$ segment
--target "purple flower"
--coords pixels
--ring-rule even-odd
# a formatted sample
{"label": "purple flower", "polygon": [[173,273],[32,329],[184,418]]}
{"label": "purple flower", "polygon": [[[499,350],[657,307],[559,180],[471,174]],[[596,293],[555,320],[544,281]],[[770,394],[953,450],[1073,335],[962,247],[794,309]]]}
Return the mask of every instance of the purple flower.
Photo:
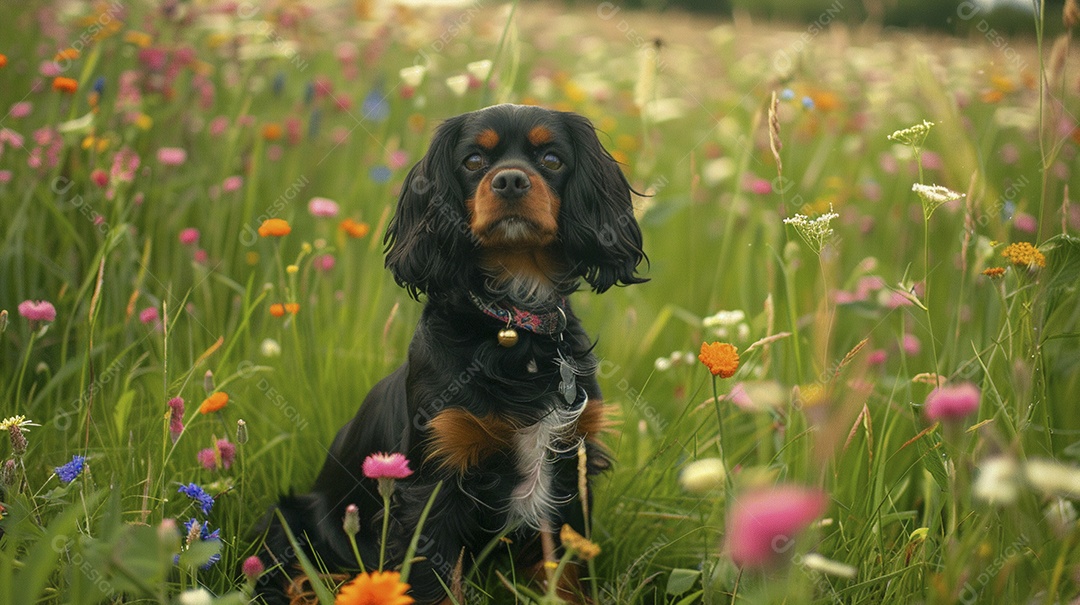
{"label": "purple flower", "polygon": [[48,301],[38,301],[26,300],[18,305],[18,311],[21,316],[33,322],[43,321],[44,322],[51,322],[55,320],[56,316],[56,311],[54,306]]}
{"label": "purple flower", "polygon": [[81,473],[84,467],[85,456],[75,455],[70,462],[55,468],[55,472],[62,483],[67,484],[75,480]]}

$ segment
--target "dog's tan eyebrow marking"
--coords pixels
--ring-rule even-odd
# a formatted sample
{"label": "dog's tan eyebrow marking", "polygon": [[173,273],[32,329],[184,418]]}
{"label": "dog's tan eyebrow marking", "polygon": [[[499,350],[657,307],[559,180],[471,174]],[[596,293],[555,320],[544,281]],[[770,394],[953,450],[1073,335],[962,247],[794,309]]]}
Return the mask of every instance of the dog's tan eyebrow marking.
{"label": "dog's tan eyebrow marking", "polygon": [[476,137],[475,142],[485,149],[490,150],[495,148],[499,142],[499,136],[497,132],[490,128],[482,130]]}
{"label": "dog's tan eyebrow marking", "polygon": [[532,128],[527,135],[528,141],[534,146],[538,146],[549,142],[554,139],[553,133],[545,126],[540,125]]}

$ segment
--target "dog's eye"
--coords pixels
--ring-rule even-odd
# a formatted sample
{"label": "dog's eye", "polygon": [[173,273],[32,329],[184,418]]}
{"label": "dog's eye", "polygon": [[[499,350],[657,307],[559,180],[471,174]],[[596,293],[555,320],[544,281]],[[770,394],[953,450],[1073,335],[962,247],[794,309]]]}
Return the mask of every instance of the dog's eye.
{"label": "dog's eye", "polygon": [[466,158],[463,164],[466,169],[470,171],[477,171],[484,167],[484,161],[481,155],[477,154],[473,154]]}
{"label": "dog's eye", "polygon": [[563,166],[563,162],[558,156],[553,153],[545,153],[540,160],[540,164],[546,169],[554,171],[558,170]]}

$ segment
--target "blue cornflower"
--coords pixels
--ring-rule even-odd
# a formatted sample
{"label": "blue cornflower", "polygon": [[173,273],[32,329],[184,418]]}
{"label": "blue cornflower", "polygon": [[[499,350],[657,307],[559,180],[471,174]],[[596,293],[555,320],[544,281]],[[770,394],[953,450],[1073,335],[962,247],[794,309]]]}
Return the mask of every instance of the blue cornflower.
{"label": "blue cornflower", "polygon": [[284,72],[279,71],[275,76],[272,82],[272,91],[275,96],[279,96],[283,93],[285,86],[285,76]]}
{"label": "blue cornflower", "polygon": [[179,486],[178,492],[183,494],[196,501],[204,514],[209,514],[215,500],[200,487],[193,483]]}
{"label": "blue cornflower", "polygon": [[377,87],[368,93],[363,102],[361,111],[363,119],[378,122],[383,122],[389,117],[390,111],[390,107],[386,98]]}
{"label": "blue cornflower", "polygon": [[386,166],[379,165],[370,169],[369,175],[373,182],[381,184],[389,181],[392,176],[392,171]]}
{"label": "blue cornflower", "polygon": [[808,96],[804,96],[801,101],[804,109],[810,110],[814,108],[815,104],[812,98]]}
{"label": "blue cornflower", "polygon": [[[209,522],[200,522],[193,518],[184,523],[185,532],[184,537],[190,536],[194,526],[198,525],[199,529],[199,541],[220,541],[220,528],[209,532]],[[222,559],[220,553],[215,553],[200,568],[206,570]],[[174,564],[179,564],[180,555],[179,553],[174,556]]]}
{"label": "blue cornflower", "polygon": [[106,80],[104,76],[98,76],[95,80],[92,88],[99,96],[103,94],[105,88]]}
{"label": "blue cornflower", "polygon": [[62,483],[67,484],[75,480],[82,472],[86,458],[83,456],[75,455],[70,462],[55,468],[55,473],[60,479]]}
{"label": "blue cornflower", "polygon": [[792,89],[788,88],[784,88],[781,92],[780,96],[780,100],[789,101],[795,98],[795,93]]}

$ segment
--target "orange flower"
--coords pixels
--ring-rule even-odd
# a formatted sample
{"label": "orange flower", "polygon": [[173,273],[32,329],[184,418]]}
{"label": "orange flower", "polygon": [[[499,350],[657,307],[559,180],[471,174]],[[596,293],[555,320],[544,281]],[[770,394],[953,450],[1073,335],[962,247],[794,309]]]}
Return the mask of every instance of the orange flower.
{"label": "orange flower", "polygon": [[400,581],[400,572],[382,572],[360,573],[351,581],[342,586],[335,600],[335,605],[410,605],[415,602],[413,598],[406,595],[409,585]]}
{"label": "orange flower", "polygon": [[202,414],[207,414],[221,410],[228,404],[229,396],[226,392],[215,392],[205,399],[199,407],[199,412]]}
{"label": "orange flower", "polygon": [[1003,267],[991,267],[984,270],[982,274],[988,277],[993,279],[1002,277],[1006,269]]}
{"label": "orange flower", "polygon": [[0,68],[2,68],[6,66],[8,61],[7,56],[1,53],[0,54]]}
{"label": "orange flower", "polygon": [[739,355],[735,346],[727,343],[714,342],[702,344],[698,358],[705,364],[713,375],[723,378],[728,378],[734,375],[739,365]]}
{"label": "orange flower", "polygon": [[79,51],[73,48],[67,48],[56,53],[54,57],[54,61],[69,60],[73,60],[78,59],[80,55]]}
{"label": "orange flower", "polygon": [[64,77],[57,77],[53,80],[53,84],[52,86],[54,90],[70,94],[74,94],[78,87],[78,83],[75,79]]}
{"label": "orange flower", "polygon": [[280,303],[275,303],[270,305],[269,309],[269,313],[274,317],[281,317],[285,315],[286,311],[285,307]]}
{"label": "orange flower", "polygon": [[263,138],[268,141],[275,141],[281,138],[283,133],[283,130],[281,125],[277,123],[268,123],[263,126],[262,133]]}
{"label": "orange flower", "polygon": [[1031,269],[1038,267],[1046,267],[1046,261],[1045,256],[1034,246],[1028,242],[1019,242],[1008,245],[1002,252],[1002,256],[1017,266],[1025,266]]}
{"label": "orange flower", "polygon": [[292,302],[294,303],[286,303],[282,306],[284,306],[284,310],[292,314],[297,314],[300,308],[299,303]]}
{"label": "orange flower", "polygon": [[369,233],[370,229],[369,225],[367,223],[360,221],[356,221],[350,218],[347,218],[340,222],[339,228],[343,230],[350,236],[354,238],[363,238]]}
{"label": "orange flower", "polygon": [[286,220],[277,218],[272,218],[264,221],[258,229],[258,234],[263,237],[281,237],[291,233],[291,228]]}

